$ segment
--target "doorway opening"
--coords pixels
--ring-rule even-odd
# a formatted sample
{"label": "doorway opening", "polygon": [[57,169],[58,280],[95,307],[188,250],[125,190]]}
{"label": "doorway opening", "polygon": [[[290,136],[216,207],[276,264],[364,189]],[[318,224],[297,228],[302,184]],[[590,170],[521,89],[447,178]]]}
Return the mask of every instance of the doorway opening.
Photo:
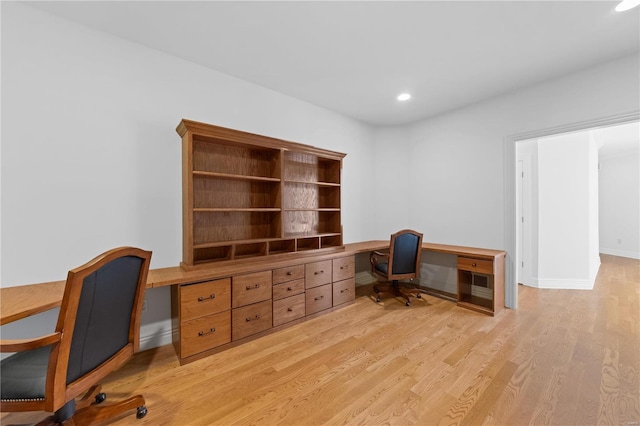
{"label": "doorway opening", "polygon": [[[505,264],[505,305],[510,308],[517,308],[517,285],[521,271],[518,267],[518,261],[522,262],[522,255],[530,257],[529,267],[535,265],[535,251],[532,247],[530,252],[526,253],[526,243],[519,236],[519,232],[523,231],[521,215],[523,208],[527,208],[521,193],[523,184],[520,180],[523,172],[526,172],[528,166],[531,172],[534,167],[525,160],[520,162],[516,155],[516,147],[519,142],[588,130],[597,130],[640,121],[640,111],[558,127],[505,137],[505,175],[504,179],[505,197],[505,246],[507,253],[507,258]],[[532,220],[531,225],[536,223]]]}
{"label": "doorway opening", "polygon": [[541,288],[591,289],[600,264],[600,252],[640,257],[640,219],[640,122],[631,122],[516,142],[517,173],[516,196],[517,255],[516,264],[516,281],[520,284]]}

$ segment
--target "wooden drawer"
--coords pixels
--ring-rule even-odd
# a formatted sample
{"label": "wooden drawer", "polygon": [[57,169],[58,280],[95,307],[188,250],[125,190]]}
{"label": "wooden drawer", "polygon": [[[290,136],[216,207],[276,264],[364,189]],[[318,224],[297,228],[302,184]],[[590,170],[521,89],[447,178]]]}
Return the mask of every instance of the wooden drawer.
{"label": "wooden drawer", "polygon": [[305,265],[305,283],[307,289],[331,283],[332,281],[332,263],[331,259],[326,261],[311,263]]}
{"label": "wooden drawer", "polygon": [[350,278],[355,277],[355,261],[354,256],[349,256],[340,258],[333,259],[333,269],[332,276],[333,282],[340,281]]}
{"label": "wooden drawer", "polygon": [[302,293],[304,293],[305,289],[305,279],[299,279],[297,280],[288,282],[276,285],[273,286],[273,299],[274,301]]}
{"label": "wooden drawer", "polygon": [[493,274],[493,261],[491,260],[472,258],[458,256],[457,261],[457,269],[464,270],[481,273],[489,274]]}
{"label": "wooden drawer", "polygon": [[273,326],[275,327],[305,316],[305,294],[299,294],[284,299],[278,300],[273,302]]}
{"label": "wooden drawer", "polygon": [[180,357],[184,358],[227,343],[231,342],[231,311],[227,311],[184,322],[180,326]]}
{"label": "wooden drawer", "polygon": [[270,270],[244,275],[234,276],[232,282],[232,305],[234,308],[243,306],[266,300],[271,299],[272,295],[272,274]]}
{"label": "wooden drawer", "polygon": [[272,304],[271,300],[261,302],[232,310],[232,340],[237,340],[272,328]]}
{"label": "wooden drawer", "polygon": [[276,269],[273,270],[273,285],[277,284],[295,280],[303,279],[305,272],[305,266],[301,264],[289,267]]}
{"label": "wooden drawer", "polygon": [[333,306],[335,306],[355,300],[355,278],[350,278],[345,280],[344,280],[333,283]]}
{"label": "wooden drawer", "polygon": [[332,285],[330,284],[312,288],[307,290],[305,294],[306,300],[306,316],[332,307]]}
{"label": "wooden drawer", "polygon": [[208,315],[228,310],[231,308],[231,280],[229,278],[219,280],[180,286],[180,313],[182,322]]}

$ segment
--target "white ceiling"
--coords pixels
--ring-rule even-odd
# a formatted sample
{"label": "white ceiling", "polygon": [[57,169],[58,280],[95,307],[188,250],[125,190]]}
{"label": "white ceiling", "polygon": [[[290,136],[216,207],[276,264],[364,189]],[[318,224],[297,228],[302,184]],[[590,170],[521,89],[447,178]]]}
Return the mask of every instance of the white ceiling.
{"label": "white ceiling", "polygon": [[[640,50],[640,7],[624,13],[613,12],[616,1],[450,1],[360,1],[348,2],[326,1],[271,2],[165,1],[62,1],[32,2],[28,4],[80,23],[329,109],[372,125],[390,125],[405,124],[636,52]],[[395,100],[395,96],[404,91],[411,92],[415,98],[403,104]]]}

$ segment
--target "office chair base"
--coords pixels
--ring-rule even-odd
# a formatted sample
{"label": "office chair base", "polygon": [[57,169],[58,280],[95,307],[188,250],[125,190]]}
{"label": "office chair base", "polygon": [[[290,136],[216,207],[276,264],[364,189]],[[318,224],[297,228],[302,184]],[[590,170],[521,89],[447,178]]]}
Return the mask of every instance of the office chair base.
{"label": "office chair base", "polygon": [[406,289],[400,287],[398,283],[394,282],[387,285],[387,289],[382,289],[377,286],[373,287],[374,291],[376,294],[376,302],[378,303],[381,301],[380,294],[388,293],[401,298],[405,300],[405,304],[407,307],[411,305],[410,296],[415,296],[411,292],[405,293]]}
{"label": "office chair base", "polygon": [[[141,395],[137,395],[116,403],[102,405],[101,403],[106,400],[106,394],[101,391],[101,385],[98,384],[89,389],[84,396],[75,402],[75,407],[76,411],[65,420],[71,424],[82,425],[90,425],[100,423],[106,420],[114,418],[121,415],[130,410],[136,409],[136,418],[141,419],[146,416],[148,411],[146,406],[144,397]],[[50,416],[37,424],[37,426],[45,426],[59,425],[63,424],[54,416]]]}
{"label": "office chair base", "polygon": [[429,294],[428,291],[414,284],[408,283],[403,283],[404,285],[397,281],[385,284],[385,288],[381,288],[376,285],[372,286],[376,295],[375,300],[378,304],[381,300],[380,295],[386,293],[391,294],[396,297],[399,297],[405,300],[405,305],[410,307],[411,303],[410,297],[414,297],[422,300],[422,294]]}

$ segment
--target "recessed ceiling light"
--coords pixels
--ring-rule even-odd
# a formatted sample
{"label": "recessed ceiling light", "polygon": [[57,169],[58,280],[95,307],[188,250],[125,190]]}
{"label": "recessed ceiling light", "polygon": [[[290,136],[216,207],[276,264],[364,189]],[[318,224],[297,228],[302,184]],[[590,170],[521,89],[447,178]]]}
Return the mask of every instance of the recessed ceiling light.
{"label": "recessed ceiling light", "polygon": [[618,5],[615,9],[615,10],[619,12],[628,10],[640,5],[640,0],[622,0]]}
{"label": "recessed ceiling light", "polygon": [[410,99],[411,99],[412,96],[408,93],[403,93],[397,96],[397,98],[398,101],[406,101]]}

